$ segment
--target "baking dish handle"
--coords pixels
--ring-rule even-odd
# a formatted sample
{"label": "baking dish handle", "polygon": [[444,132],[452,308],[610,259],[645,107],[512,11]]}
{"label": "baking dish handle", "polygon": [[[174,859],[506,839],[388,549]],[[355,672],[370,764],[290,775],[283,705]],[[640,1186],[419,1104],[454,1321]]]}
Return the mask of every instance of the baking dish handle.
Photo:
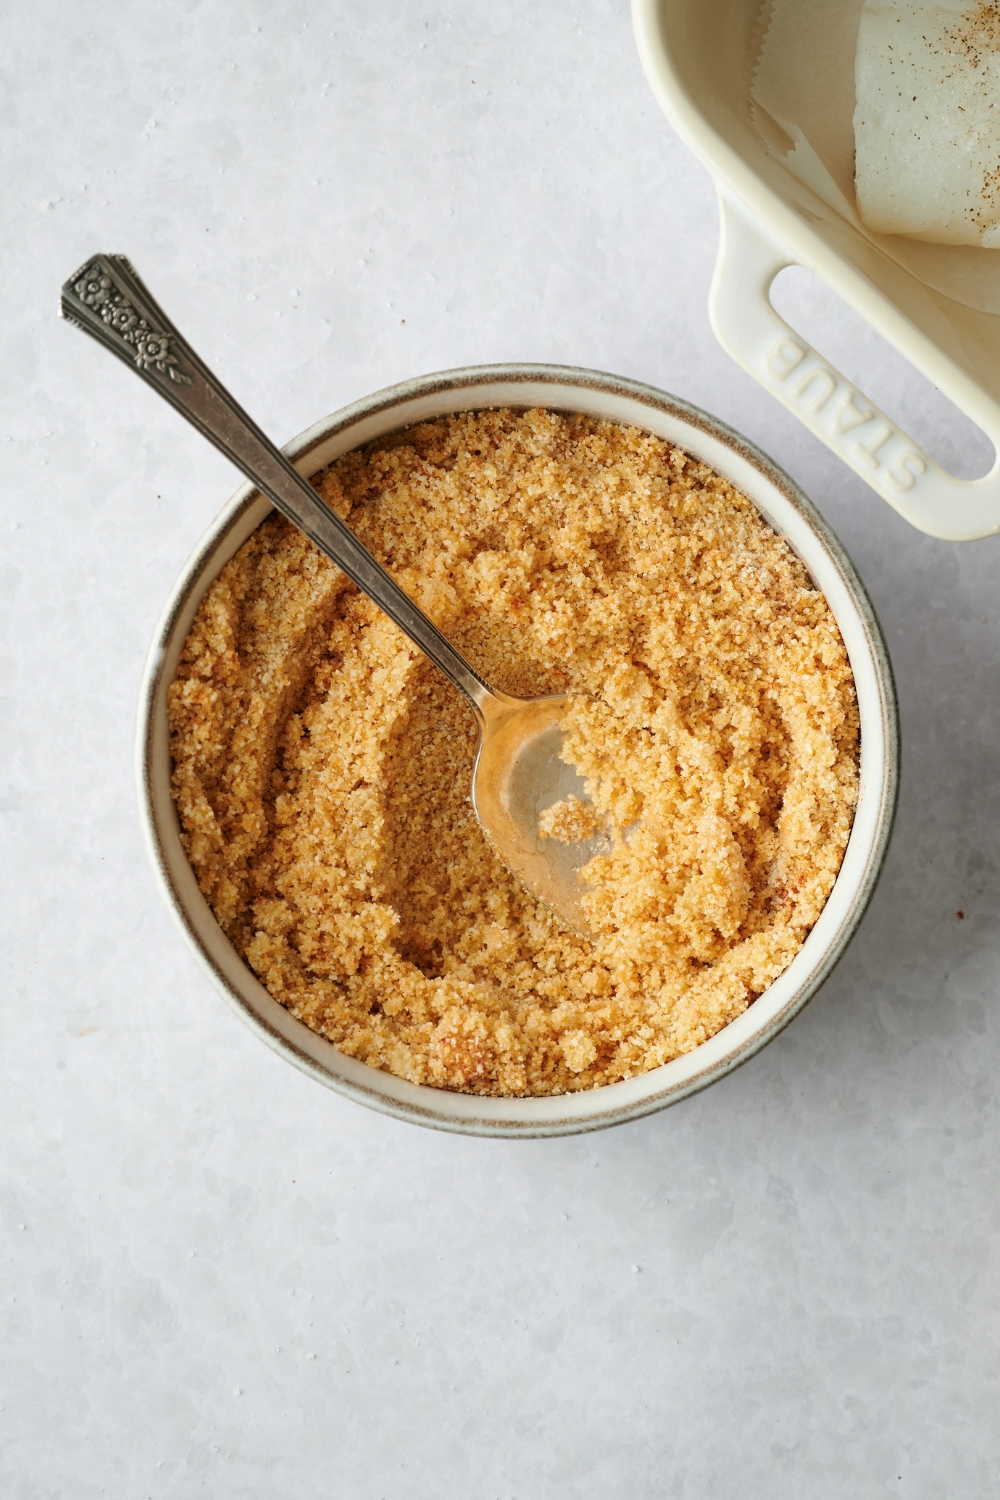
{"label": "baking dish handle", "polygon": [[[770,301],[770,287],[781,270],[798,262],[740,202],[720,188],[720,248],[708,305],[713,328],[724,349],[911,524],[930,535],[944,540],[971,540],[1000,532],[1000,456],[988,475],[970,482],[953,477],[783,320]],[[1000,455],[1000,433],[987,433]]]}

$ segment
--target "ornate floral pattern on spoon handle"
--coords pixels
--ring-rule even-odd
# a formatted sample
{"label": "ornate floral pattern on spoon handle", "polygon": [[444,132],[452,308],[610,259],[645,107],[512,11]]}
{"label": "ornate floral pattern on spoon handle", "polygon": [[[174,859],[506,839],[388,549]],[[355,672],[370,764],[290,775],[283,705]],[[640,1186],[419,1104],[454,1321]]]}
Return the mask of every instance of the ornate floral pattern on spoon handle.
{"label": "ornate floral pattern on spoon handle", "polygon": [[[64,318],[89,332],[96,333],[95,320],[99,318],[107,335],[103,341],[114,349],[112,340],[115,335],[127,349],[115,349],[125,358],[132,358],[139,371],[164,375],[177,384],[190,386],[193,381],[180,367],[180,361],[172,348],[177,336],[153,325],[134,304],[134,291],[125,290],[121,284],[122,272],[131,280],[134,273],[126,257],[116,255],[95,257],[77,272],[62,288],[61,311]],[[167,320],[160,318],[153,321],[165,324]]]}

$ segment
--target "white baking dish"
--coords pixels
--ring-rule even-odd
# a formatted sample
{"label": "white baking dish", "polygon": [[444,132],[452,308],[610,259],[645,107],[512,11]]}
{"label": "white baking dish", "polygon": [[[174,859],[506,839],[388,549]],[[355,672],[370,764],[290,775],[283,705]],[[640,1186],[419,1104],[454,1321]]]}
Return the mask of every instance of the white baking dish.
{"label": "white baking dish", "polygon": [[147,848],[165,900],[200,965],[228,1003],[270,1046],[318,1080],[360,1102],[417,1123],[474,1134],[515,1136],[556,1135],[608,1126],[662,1108],[722,1077],[759,1050],[801,1010],[830,972],[859,923],[876,883],[890,834],[898,776],[898,729],[892,674],[880,629],[860,580],[829,526],[793,482],[741,436],[686,403],[636,383],[590,372],[544,365],[473,368],[422,377],[362,400],[310,428],[284,450],[308,477],[356,446],[426,418],[477,408],[540,406],[595,415],[640,427],[683,447],[732,481],[788,541],[823,591],[836,618],[854,671],[861,719],[860,797],[847,851],[831,896],[805,943],[789,967],[745,1013],[697,1049],[637,1078],[590,1091],[545,1098],[485,1098],[412,1084],[342,1054],[274,1000],[225,937],[197,884],[181,843],[172,796],[166,696],[197,607],[222,568],[272,508],[250,485],[242,485],[203,537],[171,593],[153,640],[144,675],[137,729],[136,762],[140,807]]}
{"label": "white baking dish", "polygon": [[[766,150],[751,118],[749,92],[751,34],[762,0],[633,0],[633,18],[641,59],[654,92],[677,131],[709,168],[718,186],[721,218],[720,249],[709,304],[714,330],[727,351],[913,525],[941,539],[968,540],[1000,531],[1000,315],[977,311],[926,285],[830,208]],[[770,301],[770,286],[780,270],[799,263],[815,271],[987,433],[999,456],[991,472],[978,480],[960,480],[948,473],[776,313]]]}

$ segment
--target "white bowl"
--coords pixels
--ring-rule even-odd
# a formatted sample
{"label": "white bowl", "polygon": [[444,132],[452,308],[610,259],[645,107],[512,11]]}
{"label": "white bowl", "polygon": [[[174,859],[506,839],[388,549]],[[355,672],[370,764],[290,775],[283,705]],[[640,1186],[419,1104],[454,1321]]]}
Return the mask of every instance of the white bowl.
{"label": "white bowl", "polygon": [[[719,255],[709,303],[714,332],[728,352],[906,519],[929,535],[966,541],[1000,531],[1000,314],[977,311],[925,283],[802,184],[783,163],[768,153],[751,119],[749,92],[751,38],[762,0],[631,0],[640,58],[655,94],[675,129],[711,171],[719,192],[721,223]],[[779,272],[793,263],[805,265],[817,273],[988,434],[998,454],[992,471],[980,479],[963,481],[950,474],[775,312],[769,290]]]}
{"label": "white bowl", "polygon": [[410,1083],[346,1056],[276,1002],[225,937],[197,884],[183,849],[171,791],[166,696],[185,640],[206,589],[272,508],[249,484],[241,487],[206,532],[175,585],[159,623],[146,663],[137,728],[136,768],[145,842],[164,898],[200,965],[226,1001],[273,1048],[313,1077],[359,1102],[420,1124],[472,1134],[514,1136],[557,1135],[604,1127],[663,1108],[734,1070],[774,1037],[813,996],[839,959],[867,907],[887,848],[896,801],[899,755],[895,689],[883,637],[864,587],[836,537],[796,484],[746,439],[694,407],[639,383],[571,368],[531,365],[476,367],[426,376],[377,393],[314,425],[284,449],[307,477],[353,448],[421,420],[459,411],[504,406],[580,412],[636,426],[682,447],[731,481],[787,540],[824,594],[837,620],[854,672],[861,720],[860,796],[845,859],[831,895],[817,923],[787,970],[737,1019],[692,1052],[633,1079],[586,1091],[541,1098],[485,1098]]}

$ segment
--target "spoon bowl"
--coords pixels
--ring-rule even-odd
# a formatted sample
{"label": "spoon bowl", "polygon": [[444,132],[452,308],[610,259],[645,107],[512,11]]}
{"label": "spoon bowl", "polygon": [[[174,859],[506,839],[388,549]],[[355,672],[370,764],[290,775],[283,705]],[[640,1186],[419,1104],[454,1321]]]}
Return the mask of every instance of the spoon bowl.
{"label": "spoon bowl", "polygon": [[610,842],[597,819],[598,831],[586,839],[566,841],[540,833],[541,814],[569,798],[592,807],[584,780],[564,758],[561,719],[573,700],[568,695],[524,700],[494,693],[486,705],[473,780],[473,804],[480,822],[501,858],[532,892],[582,934],[590,932],[581,899],[586,889],[579,875],[589,859],[610,849]]}

